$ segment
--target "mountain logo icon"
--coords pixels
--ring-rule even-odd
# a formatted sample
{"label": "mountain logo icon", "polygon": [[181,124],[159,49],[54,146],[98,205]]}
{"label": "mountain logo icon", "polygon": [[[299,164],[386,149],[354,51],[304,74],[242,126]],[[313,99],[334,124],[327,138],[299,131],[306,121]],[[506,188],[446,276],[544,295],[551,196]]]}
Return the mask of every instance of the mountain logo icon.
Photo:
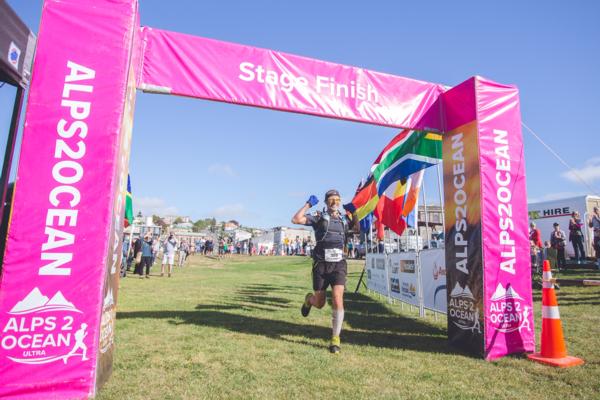
{"label": "mountain logo icon", "polygon": [[500,282],[491,298],[492,301],[504,300],[509,299],[513,299],[524,300],[509,284],[506,288]]}
{"label": "mountain logo icon", "polygon": [[49,299],[47,296],[43,295],[41,291],[36,287],[22,300],[16,303],[15,306],[7,313],[16,315],[54,311],[68,311],[82,313],[72,303],[68,301],[60,291],[56,292],[53,297]]}
{"label": "mountain logo icon", "polygon": [[466,284],[464,288],[457,282],[450,295],[451,297],[460,298],[467,298],[472,300],[476,300],[475,299],[472,293],[467,285]]}

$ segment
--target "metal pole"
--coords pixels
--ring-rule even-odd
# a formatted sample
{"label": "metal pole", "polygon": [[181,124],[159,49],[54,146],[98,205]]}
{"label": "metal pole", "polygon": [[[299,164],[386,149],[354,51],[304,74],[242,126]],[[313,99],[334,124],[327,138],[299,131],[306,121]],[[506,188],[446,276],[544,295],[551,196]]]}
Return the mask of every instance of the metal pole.
{"label": "metal pole", "polygon": [[439,162],[436,166],[437,177],[438,183],[438,189],[439,199],[441,210],[441,216],[442,216],[441,220],[444,231],[445,233],[445,224],[444,211],[445,213],[444,206],[444,200],[442,183],[441,181],[440,166],[443,162]]}
{"label": "metal pole", "polygon": [[422,184],[423,203],[425,216],[425,235],[427,242],[427,247],[429,248],[430,241],[429,230],[429,225],[428,214],[427,205],[425,185],[425,179],[423,179]]}
{"label": "metal pole", "polygon": [[[366,247],[366,253],[373,252],[372,248],[373,242],[372,238],[373,224],[373,220],[371,216],[371,222],[369,226],[369,236]],[[369,244],[371,248],[370,250],[369,248]]]}
{"label": "metal pole", "polygon": [[[385,268],[386,276],[386,286],[388,302],[389,303],[391,304],[391,296],[389,272],[389,268],[390,264],[387,256],[384,251]],[[384,230],[384,234],[385,236],[385,232]],[[385,242],[384,240],[384,244],[385,246]]]}
{"label": "metal pole", "polygon": [[417,281],[419,296],[418,295],[419,303],[419,313],[420,317],[424,317],[425,315],[424,302],[423,290],[422,279],[421,275],[422,277],[421,259],[420,252],[417,252],[416,257],[416,261],[415,259],[417,270]]}

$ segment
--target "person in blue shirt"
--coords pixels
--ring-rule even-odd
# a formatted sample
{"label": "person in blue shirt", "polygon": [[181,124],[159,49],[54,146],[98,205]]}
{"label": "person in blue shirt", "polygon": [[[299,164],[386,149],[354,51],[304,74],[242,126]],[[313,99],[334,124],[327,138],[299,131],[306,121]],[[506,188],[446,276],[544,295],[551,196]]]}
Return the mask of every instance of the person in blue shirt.
{"label": "person in blue shirt", "polygon": [[144,266],[145,268],[145,277],[149,279],[149,274],[150,268],[152,264],[153,246],[153,241],[150,234],[146,234],[142,243],[142,255],[141,262],[139,270],[140,278],[143,278]]}

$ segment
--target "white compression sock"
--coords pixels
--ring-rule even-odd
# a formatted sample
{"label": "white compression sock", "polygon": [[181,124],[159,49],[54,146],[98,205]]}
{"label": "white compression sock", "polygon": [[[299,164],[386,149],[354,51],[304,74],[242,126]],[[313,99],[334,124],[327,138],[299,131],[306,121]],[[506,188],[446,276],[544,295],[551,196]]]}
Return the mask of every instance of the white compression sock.
{"label": "white compression sock", "polygon": [[340,336],[342,325],[344,318],[344,311],[343,309],[337,310],[339,309],[333,309],[332,312],[332,336]]}

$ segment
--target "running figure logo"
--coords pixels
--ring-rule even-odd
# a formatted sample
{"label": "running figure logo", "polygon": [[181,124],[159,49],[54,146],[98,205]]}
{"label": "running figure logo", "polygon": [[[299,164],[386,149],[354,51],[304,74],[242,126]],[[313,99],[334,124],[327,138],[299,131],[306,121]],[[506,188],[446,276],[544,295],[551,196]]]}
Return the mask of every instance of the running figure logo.
{"label": "running figure logo", "polygon": [[[86,330],[87,328],[87,323],[82,323],[79,329],[74,333],[75,342],[74,346],[68,354],[63,357],[63,361],[66,365],[68,358],[73,356],[80,355],[82,356],[82,361],[85,361],[89,359],[86,355],[87,353],[87,347],[83,341],[87,334]],[[78,349],[82,351],[82,353],[77,353]]]}

